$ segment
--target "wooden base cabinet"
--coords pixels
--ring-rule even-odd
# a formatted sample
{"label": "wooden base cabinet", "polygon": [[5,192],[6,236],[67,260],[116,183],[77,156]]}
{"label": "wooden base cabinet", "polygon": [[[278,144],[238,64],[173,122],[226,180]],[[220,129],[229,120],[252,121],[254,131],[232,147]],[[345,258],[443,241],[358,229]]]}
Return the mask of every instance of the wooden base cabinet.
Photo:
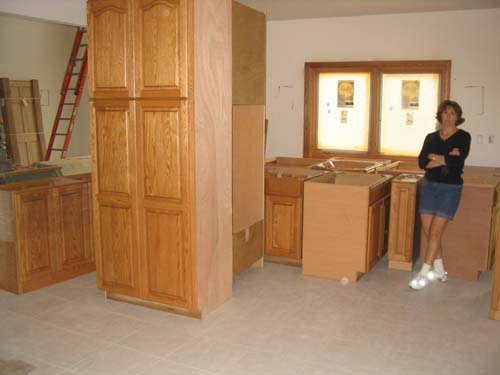
{"label": "wooden base cabinet", "polygon": [[392,180],[391,187],[391,199],[388,250],[389,268],[411,271],[413,266],[415,255],[418,255],[420,236],[420,228],[418,214],[418,194],[423,175],[406,174],[402,174]]}
{"label": "wooden base cabinet", "polygon": [[303,211],[302,207],[303,197],[303,184],[307,179],[322,175],[329,172],[299,167],[280,166],[275,163],[266,165],[265,184],[265,254],[269,256],[300,260],[302,256],[302,219]]}
{"label": "wooden base cabinet", "polygon": [[93,184],[95,215],[94,224],[96,244],[98,282],[108,297],[197,317],[212,310],[230,298],[232,281],[231,170],[231,0],[88,0],[89,63]]}
{"label": "wooden base cabinet", "polygon": [[65,178],[57,178],[48,180],[32,181],[0,186],[0,202],[3,231],[0,237],[0,287],[18,294],[37,289],[87,273],[95,270],[94,256],[91,244],[90,224],[89,183]]}
{"label": "wooden base cabinet", "polygon": [[350,173],[336,174],[332,173],[306,181],[304,185],[304,228],[302,268],[305,275],[309,275],[337,279],[346,278],[351,281],[356,281],[376,264],[385,252],[387,243],[388,214],[390,198],[390,183],[391,177],[372,174]]}

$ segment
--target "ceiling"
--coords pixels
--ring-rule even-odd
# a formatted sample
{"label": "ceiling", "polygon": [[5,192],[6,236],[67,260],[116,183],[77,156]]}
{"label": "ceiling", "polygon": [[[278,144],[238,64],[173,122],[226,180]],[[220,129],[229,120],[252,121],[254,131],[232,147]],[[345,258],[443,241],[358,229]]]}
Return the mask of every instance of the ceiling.
{"label": "ceiling", "polygon": [[500,8],[500,0],[235,0],[240,3],[265,13],[268,20],[282,20],[308,18],[335,17],[368,15],[381,14],[422,12],[477,9]]}

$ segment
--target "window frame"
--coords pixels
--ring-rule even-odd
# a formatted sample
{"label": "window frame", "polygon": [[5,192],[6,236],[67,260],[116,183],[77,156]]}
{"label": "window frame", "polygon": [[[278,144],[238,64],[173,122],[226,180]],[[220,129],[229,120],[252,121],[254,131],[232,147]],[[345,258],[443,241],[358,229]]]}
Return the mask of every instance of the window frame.
{"label": "window frame", "polygon": [[[414,61],[368,61],[346,62],[305,62],[304,109],[304,135],[303,156],[311,158],[330,158],[335,156],[342,157],[380,159],[395,159],[405,161],[415,161],[417,157],[398,155],[379,154],[380,126],[380,91],[382,74],[429,73],[439,74],[440,78],[439,95],[439,101],[449,98],[450,92],[451,68],[451,60],[418,60]],[[317,147],[317,111],[318,77],[320,73],[354,73],[362,72],[370,73],[370,106],[368,152],[323,151]]]}

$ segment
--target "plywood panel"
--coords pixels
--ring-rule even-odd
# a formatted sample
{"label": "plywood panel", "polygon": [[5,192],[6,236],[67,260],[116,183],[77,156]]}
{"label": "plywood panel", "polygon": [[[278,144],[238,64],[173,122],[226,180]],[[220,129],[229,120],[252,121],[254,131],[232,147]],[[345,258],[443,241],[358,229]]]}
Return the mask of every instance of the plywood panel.
{"label": "plywood panel", "polygon": [[133,97],[133,90],[132,27],[132,0],[88,0],[88,7],[89,73],[89,89],[91,98],[102,98]]}
{"label": "plywood panel", "polygon": [[352,281],[356,281],[361,273],[365,271],[366,263],[369,189],[352,186],[338,186],[334,189],[328,184],[315,183],[313,179],[304,183],[304,213],[303,236],[303,274],[338,279],[345,277]]}
{"label": "plywood panel", "polygon": [[264,219],[264,105],[233,105],[233,233],[237,233]]}
{"label": "plywood panel", "polygon": [[232,59],[233,63],[233,104],[265,104],[266,58],[266,19],[265,14],[233,1],[232,19],[233,31],[233,39],[232,43],[233,49]]}
{"label": "plywood panel", "polygon": [[[460,204],[454,220],[448,224],[442,240],[443,246],[443,261],[450,277],[462,278],[469,280],[477,280],[480,272],[484,272],[488,271],[490,238],[492,211],[494,200],[494,189],[489,187],[471,186],[464,184],[462,196]],[[422,255],[425,256],[427,243],[422,235]]]}
{"label": "plywood panel", "polygon": [[178,98],[187,96],[187,0],[168,1],[164,0],[137,0],[136,5],[135,53],[136,59],[136,97],[143,97],[152,96],[159,97],[173,97]]}
{"label": "plywood panel", "polygon": [[264,257],[264,222],[262,219],[261,221],[242,231],[233,235],[233,277],[235,277]]}
{"label": "plywood panel", "polygon": [[232,101],[231,96],[231,13],[232,4],[230,0],[194,0],[194,45],[196,46],[194,94],[195,145],[196,155],[196,229],[197,279],[199,291],[198,299],[200,309],[204,312],[209,312],[231,297],[232,289],[232,208],[231,185],[232,181],[231,128]]}

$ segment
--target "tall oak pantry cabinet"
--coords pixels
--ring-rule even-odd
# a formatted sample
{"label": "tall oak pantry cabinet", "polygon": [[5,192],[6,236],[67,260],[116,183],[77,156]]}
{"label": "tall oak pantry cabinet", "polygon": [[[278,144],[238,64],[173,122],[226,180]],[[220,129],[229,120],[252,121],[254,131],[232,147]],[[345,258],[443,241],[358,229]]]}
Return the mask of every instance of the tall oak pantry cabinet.
{"label": "tall oak pantry cabinet", "polygon": [[89,88],[91,102],[91,140],[93,167],[93,186],[94,222],[98,284],[109,297],[198,317],[212,310],[231,297],[232,279],[231,174],[231,0],[88,0]]}

